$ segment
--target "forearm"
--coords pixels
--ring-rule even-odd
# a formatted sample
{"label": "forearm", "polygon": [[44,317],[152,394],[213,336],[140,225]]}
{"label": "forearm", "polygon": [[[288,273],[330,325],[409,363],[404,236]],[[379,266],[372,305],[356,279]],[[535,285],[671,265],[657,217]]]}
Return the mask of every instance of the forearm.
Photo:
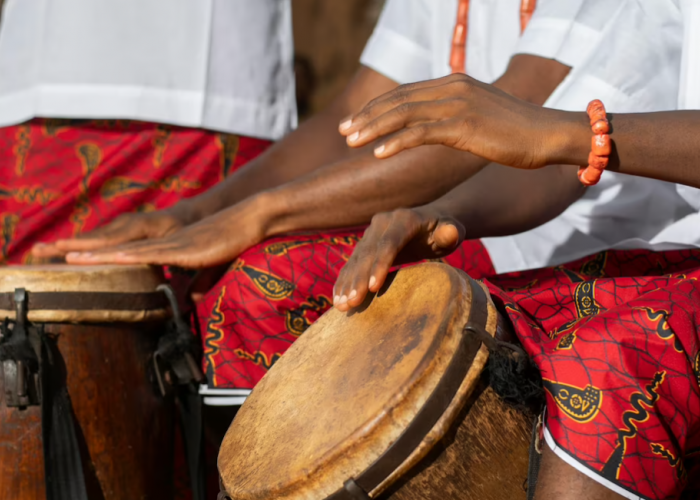
{"label": "forearm", "polygon": [[457,187],[441,198],[425,206],[425,210],[446,218],[453,218],[461,222],[465,229],[467,239],[516,234],[532,229],[551,220],[560,214],[583,194],[584,188],[577,179],[576,172],[567,166],[554,165],[535,171],[516,171],[507,167],[492,164],[468,181]]}
{"label": "forearm", "polygon": [[[700,111],[673,111],[666,112],[639,114],[610,114],[609,119],[612,126],[611,138],[613,142],[613,149],[608,170],[682,184],[700,188]],[[585,165],[591,148],[591,138],[592,134],[587,116],[583,113],[562,113],[559,122],[553,128],[548,163],[557,163],[562,162],[572,165]]]}
{"label": "forearm", "polygon": [[349,150],[342,139],[335,131],[337,122],[343,117],[343,109],[332,108],[321,113],[310,119],[293,132],[272,146],[264,153],[203,194],[180,202],[174,209],[187,211],[193,222],[231,206],[257,193],[282,185],[323,165],[334,162],[359,153]]}
{"label": "forearm", "polygon": [[[291,231],[359,225],[368,223],[375,213],[407,206],[416,206],[435,200],[488,165],[489,161],[481,157],[439,146],[416,148],[388,160],[376,160],[369,151],[357,157],[318,170],[266,195],[270,200],[268,212],[261,223],[268,228],[265,232],[268,236]],[[542,105],[568,73],[570,68],[555,61],[519,54],[513,58],[506,73],[494,84],[502,90],[537,105]]]}
{"label": "forearm", "polygon": [[319,168],[363,153],[348,149],[344,140],[337,132],[337,125],[341,119],[365,105],[372,98],[396,87],[397,83],[366,67],[361,67],[353,80],[344,91],[327,109],[303,123],[299,128],[285,137],[256,159],[234,173],[222,182],[202,195],[179,203],[174,209],[180,211],[193,222],[231,206],[253,195],[282,185],[292,180],[303,176]]}
{"label": "forearm", "polygon": [[427,203],[441,196],[482,168],[485,161],[477,157],[439,146],[434,146],[408,151],[389,160],[377,160],[370,153],[323,168],[304,178],[263,194],[265,202],[257,204],[266,206],[260,222],[266,237],[293,231],[357,226],[369,223],[374,214],[404,206],[413,206]]}

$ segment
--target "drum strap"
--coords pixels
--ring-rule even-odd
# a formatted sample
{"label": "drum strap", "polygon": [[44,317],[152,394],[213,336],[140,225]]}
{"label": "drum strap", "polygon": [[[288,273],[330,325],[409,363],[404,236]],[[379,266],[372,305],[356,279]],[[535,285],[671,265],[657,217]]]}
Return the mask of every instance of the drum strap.
{"label": "drum strap", "polygon": [[50,339],[42,335],[41,377],[42,381],[42,436],[47,500],[88,500],[86,485],[83,469],[81,454],[77,438],[72,407],[66,386],[64,370],[59,365],[60,355]]}
{"label": "drum strap", "polygon": [[477,282],[469,278],[469,283],[471,290],[471,306],[469,319],[463,331],[463,335],[457,350],[445,372],[431,395],[411,423],[391,446],[366,470],[357,477],[347,480],[343,487],[328,497],[327,500],[369,500],[369,494],[374,490],[402,465],[425,439],[452,402],[456,394],[463,382],[474,359],[482,344],[481,340],[486,332],[486,326],[488,318],[488,299],[485,292]]}

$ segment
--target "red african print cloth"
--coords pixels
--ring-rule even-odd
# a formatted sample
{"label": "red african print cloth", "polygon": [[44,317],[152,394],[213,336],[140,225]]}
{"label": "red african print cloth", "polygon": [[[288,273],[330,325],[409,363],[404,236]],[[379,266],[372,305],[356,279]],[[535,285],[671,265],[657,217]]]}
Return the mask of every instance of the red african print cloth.
{"label": "red african print cloth", "polygon": [[700,251],[689,250],[660,253],[641,251],[610,251],[559,267],[492,277],[487,280],[492,296],[511,320],[522,343],[541,371],[547,398],[546,440],[559,457],[626,498],[665,499],[698,498],[697,484],[700,480],[700,267]]}
{"label": "red african print cloth", "polygon": [[123,120],[70,120],[36,119],[21,125],[0,128],[0,263],[33,263],[29,252],[34,243],[73,236],[100,226],[125,212],[154,210],[168,207],[184,197],[191,197],[204,191],[265,150],[271,144],[267,141],[194,129]]}
{"label": "red african print cloth", "polygon": [[[198,305],[197,311],[203,342],[204,359],[203,367],[211,388],[253,388],[269,369],[301,334],[332,305],[333,287],[340,271],[349,258],[364,229],[357,229],[282,236],[267,241],[244,252]],[[494,270],[484,247],[479,241],[463,243],[461,248],[446,259],[450,264],[466,269],[477,278],[493,274]]]}

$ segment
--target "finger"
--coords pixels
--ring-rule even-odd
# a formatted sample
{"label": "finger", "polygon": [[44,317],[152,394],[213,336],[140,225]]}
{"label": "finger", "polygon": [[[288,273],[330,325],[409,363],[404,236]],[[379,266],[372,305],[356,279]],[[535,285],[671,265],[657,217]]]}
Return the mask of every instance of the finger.
{"label": "finger", "polygon": [[350,309],[349,301],[356,306],[362,303],[369,290],[370,270],[373,264],[376,251],[376,244],[381,238],[391,220],[391,215],[387,213],[381,213],[374,216],[372,222],[365,232],[361,240],[354,250],[346,265],[342,268],[334,288],[334,306],[343,312]]}
{"label": "finger", "polygon": [[341,271],[342,275],[338,282],[334,297],[334,301],[338,310],[345,311],[358,306],[365,300],[369,290],[370,271],[374,261],[373,256],[374,252],[372,248],[373,244],[366,244],[359,255],[351,259]]}
{"label": "finger", "polygon": [[370,292],[377,292],[382,288],[391,269],[397,263],[397,259],[401,251],[416,237],[418,227],[409,227],[405,224],[397,221],[389,227],[376,247],[374,262],[370,271],[370,276],[368,284]]}
{"label": "finger", "polygon": [[448,120],[429,124],[422,124],[401,130],[388,138],[379,145],[374,151],[375,157],[382,159],[388,158],[397,154],[405,150],[425,145],[440,144],[468,151],[466,147],[469,136],[469,132],[463,122],[458,122],[455,120]]}
{"label": "finger", "polygon": [[363,125],[353,134],[347,137],[346,142],[351,147],[361,147],[377,139],[403,129],[450,119],[454,115],[455,103],[451,100],[444,100],[440,101],[422,101],[402,104],[389,110]]}
{"label": "finger", "polygon": [[348,304],[348,300],[353,304],[360,304],[365,298],[368,292],[369,272],[373,263],[373,258],[375,243],[377,236],[377,228],[370,226],[366,232],[363,238],[354,250],[352,255],[341,271],[335,285],[333,301],[335,307],[342,312],[349,310],[351,306]]}
{"label": "finger", "polygon": [[464,75],[456,77],[452,76],[441,79],[424,82],[403,85],[374,99],[364,106],[361,111],[343,120],[339,126],[339,130],[342,135],[349,136],[377,117],[403,104],[415,102],[437,100],[452,93],[445,85],[453,82],[454,78],[464,78]]}
{"label": "finger", "polygon": [[78,236],[74,238],[57,240],[55,243],[56,248],[65,253],[71,252],[92,251],[107,247],[111,247],[135,240],[142,240],[147,236],[140,225],[135,225],[130,227],[120,224],[113,226],[109,226],[87,233]]}
{"label": "finger", "polygon": [[31,255],[35,257],[41,258],[58,257],[65,255],[65,252],[57,248],[54,243],[37,243],[32,247],[31,251]]}
{"label": "finger", "polygon": [[[160,252],[177,248],[177,244],[169,241],[159,240],[148,240],[143,242],[137,242],[91,252],[69,252],[66,256],[66,263],[82,265],[114,263],[139,263],[150,256],[160,256]],[[173,262],[168,262],[168,264],[177,265]],[[143,262],[156,264],[158,262]]]}
{"label": "finger", "polygon": [[434,232],[432,237],[433,241],[433,250],[437,253],[449,253],[455,249],[460,244],[464,237],[464,227],[459,228],[454,224],[450,222],[440,222]]}

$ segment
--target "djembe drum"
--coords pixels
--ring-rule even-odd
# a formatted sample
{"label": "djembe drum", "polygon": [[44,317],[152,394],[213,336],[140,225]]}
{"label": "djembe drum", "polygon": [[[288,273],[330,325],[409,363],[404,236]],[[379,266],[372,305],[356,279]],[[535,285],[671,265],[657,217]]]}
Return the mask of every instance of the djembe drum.
{"label": "djembe drum", "polygon": [[262,380],[239,411],[224,440],[218,457],[223,497],[238,500],[288,499],[292,500],[389,498],[417,500],[434,499],[516,500],[526,498],[525,488],[532,423],[529,418],[505,405],[492,391],[483,373],[489,352],[483,342],[491,342],[498,329],[505,326],[483,287],[458,270],[442,264],[428,263],[398,271],[391,284],[353,313],[328,312],[307,330]]}
{"label": "djembe drum", "polygon": [[[162,275],[148,267],[120,266],[75,267],[57,266],[14,266],[0,268],[0,320],[5,320],[0,339],[0,395],[4,396],[0,403],[0,494],[3,500],[36,500],[48,498],[78,498],[81,487],[90,499],[169,499],[173,497],[173,440],[172,401],[162,398],[153,384],[149,361],[170,311],[165,294],[155,290],[163,281]],[[44,480],[44,459],[55,475],[48,492]],[[65,478],[65,471],[71,467],[76,471],[83,486],[72,484],[74,477]],[[78,451],[65,447],[71,442],[77,443]]]}

